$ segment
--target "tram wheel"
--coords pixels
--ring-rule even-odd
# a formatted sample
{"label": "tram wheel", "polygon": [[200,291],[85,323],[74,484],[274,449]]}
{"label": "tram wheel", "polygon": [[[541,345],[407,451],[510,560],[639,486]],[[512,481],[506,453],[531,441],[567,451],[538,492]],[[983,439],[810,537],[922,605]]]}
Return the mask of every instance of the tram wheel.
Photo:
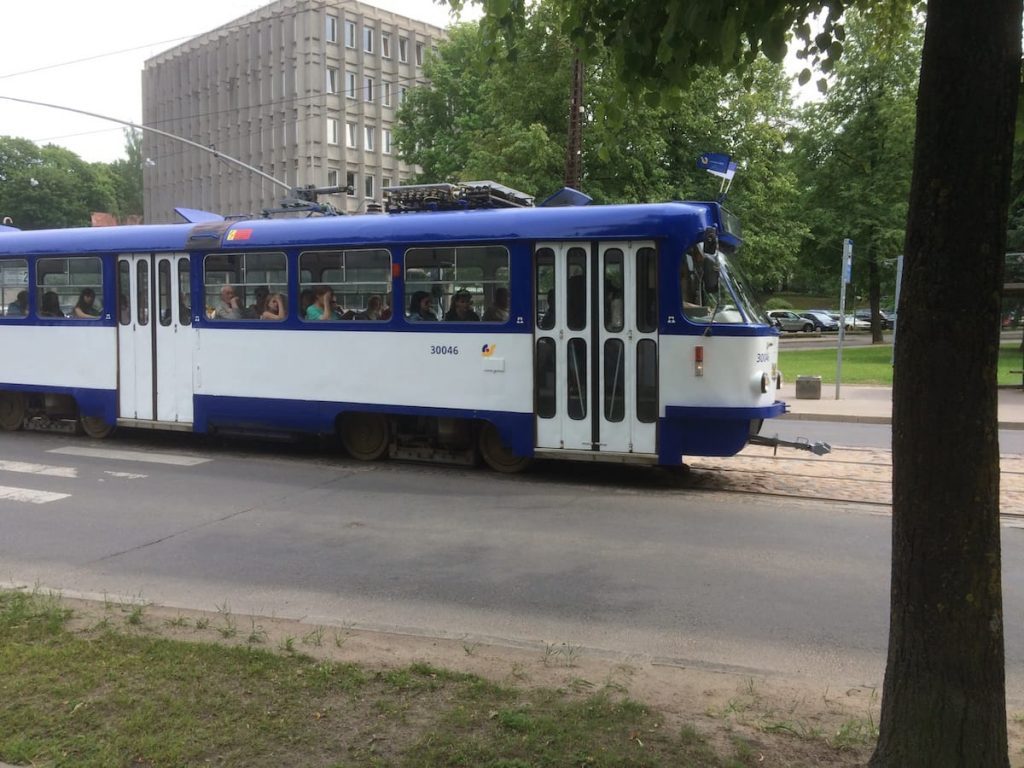
{"label": "tram wheel", "polygon": [[512,474],[525,470],[532,462],[532,458],[518,456],[511,452],[502,439],[499,430],[492,423],[486,422],[480,430],[478,444],[481,455],[484,461],[492,470],[503,473]]}
{"label": "tram wheel", "polygon": [[0,428],[6,431],[16,431],[22,429],[26,413],[26,400],[21,392],[0,392]]}
{"label": "tram wheel", "polygon": [[82,432],[88,436],[95,439],[104,439],[110,436],[115,429],[115,425],[110,424],[98,417],[80,416],[78,420]]}
{"label": "tram wheel", "polygon": [[354,458],[364,461],[373,461],[383,456],[387,451],[390,437],[387,418],[383,414],[367,413],[352,413],[344,416],[341,421],[339,431],[342,444],[348,453]]}

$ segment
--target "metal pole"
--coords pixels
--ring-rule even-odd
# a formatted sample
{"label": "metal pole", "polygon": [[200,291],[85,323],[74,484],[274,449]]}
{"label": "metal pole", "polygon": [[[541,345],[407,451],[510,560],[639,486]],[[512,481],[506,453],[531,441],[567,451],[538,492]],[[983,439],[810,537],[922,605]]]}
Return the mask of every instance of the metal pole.
{"label": "metal pole", "polygon": [[840,304],[839,312],[840,316],[837,356],[835,399],[840,400],[842,359],[842,354],[845,335],[845,305],[846,287],[850,282],[852,266],[853,240],[848,238],[843,241],[841,269]]}
{"label": "metal pole", "polygon": [[576,55],[573,61],[573,67],[570,100],[565,172],[565,185],[574,189],[580,189],[582,170],[581,164],[582,136],[583,88],[583,67],[581,59]]}

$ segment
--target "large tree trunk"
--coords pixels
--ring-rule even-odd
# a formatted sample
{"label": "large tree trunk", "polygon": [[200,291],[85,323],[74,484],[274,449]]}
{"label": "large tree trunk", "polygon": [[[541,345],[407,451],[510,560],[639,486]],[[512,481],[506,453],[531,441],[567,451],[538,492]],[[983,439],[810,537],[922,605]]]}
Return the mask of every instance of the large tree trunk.
{"label": "large tree trunk", "polygon": [[1021,54],[1021,0],[929,0],[918,107],[916,141],[896,350],[893,415],[893,539],[890,637],[878,746],[870,764],[877,767],[1008,766],[1007,752],[998,496],[999,484],[996,381],[1000,303],[1014,125]]}

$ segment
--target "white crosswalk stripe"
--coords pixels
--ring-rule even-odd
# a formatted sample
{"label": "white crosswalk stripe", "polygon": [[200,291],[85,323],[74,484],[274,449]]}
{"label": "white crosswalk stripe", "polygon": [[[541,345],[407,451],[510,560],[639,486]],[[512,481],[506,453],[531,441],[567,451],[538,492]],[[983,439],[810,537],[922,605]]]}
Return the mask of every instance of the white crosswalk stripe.
{"label": "white crosswalk stripe", "polygon": [[10,461],[0,460],[0,471],[4,471],[70,478],[77,478],[77,469],[73,467],[68,467],[54,466],[24,462]]}
{"label": "white crosswalk stripe", "polygon": [[136,462],[164,464],[182,466],[194,466],[209,462],[211,459],[174,454],[170,454],[139,451],[119,450],[69,446],[64,448],[50,449],[48,453]]}
{"label": "white crosswalk stripe", "polygon": [[0,486],[0,499],[38,504],[43,504],[70,497],[71,494],[42,491],[38,490],[5,486]]}

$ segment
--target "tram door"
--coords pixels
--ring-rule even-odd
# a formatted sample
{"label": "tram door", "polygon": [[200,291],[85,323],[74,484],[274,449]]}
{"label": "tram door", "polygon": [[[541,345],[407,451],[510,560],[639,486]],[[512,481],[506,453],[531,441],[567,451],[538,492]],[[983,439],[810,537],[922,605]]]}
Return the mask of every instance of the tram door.
{"label": "tram door", "polygon": [[192,399],[192,355],[191,312],[189,308],[189,260],[186,254],[137,254],[120,256],[118,261],[119,327],[119,417],[128,419],[153,420],[190,424],[193,418]]}
{"label": "tram door", "polygon": [[536,326],[535,331],[535,396],[538,448],[644,454],[656,454],[656,425],[658,413],[658,354],[657,259],[654,244],[647,242],[608,243],[539,243],[535,253]]}

